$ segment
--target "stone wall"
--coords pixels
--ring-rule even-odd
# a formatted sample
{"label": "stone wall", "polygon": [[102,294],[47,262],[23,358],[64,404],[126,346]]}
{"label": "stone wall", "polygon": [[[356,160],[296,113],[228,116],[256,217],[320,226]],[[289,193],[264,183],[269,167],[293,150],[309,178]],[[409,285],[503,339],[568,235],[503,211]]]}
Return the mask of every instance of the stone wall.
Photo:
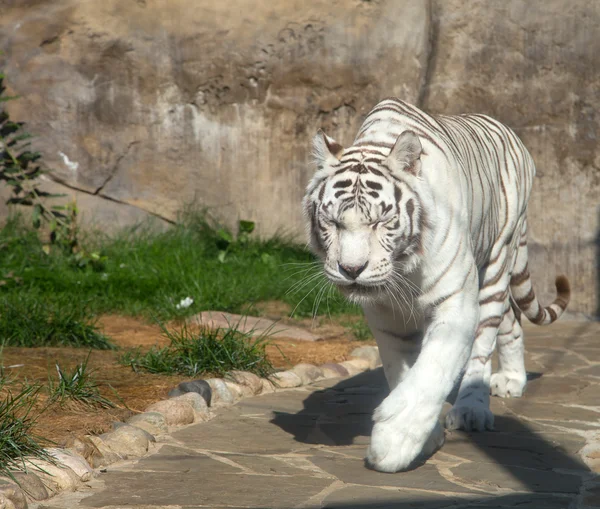
{"label": "stone wall", "polygon": [[23,98],[8,105],[14,117],[25,120],[52,171],[53,186],[76,193],[85,217],[108,229],[151,214],[172,222],[183,205],[194,200],[231,225],[241,218],[256,221],[261,235],[282,231],[303,235],[300,199],[310,174],[310,140],[319,126],[347,145],[367,112],[380,99],[394,94],[434,112],[484,112],[515,128],[533,154],[540,171],[530,209],[532,268],[541,297],[551,299],[554,274],[565,271],[574,285],[572,311],[595,314],[598,299],[595,242],[599,224],[600,156],[594,145],[598,134],[600,27],[600,6],[592,0],[530,2],[526,0],[499,2],[453,0],[425,1],[330,0],[257,2],[249,0],[218,2],[199,0],[76,0],[0,1],[0,68],[5,69],[11,89]]}

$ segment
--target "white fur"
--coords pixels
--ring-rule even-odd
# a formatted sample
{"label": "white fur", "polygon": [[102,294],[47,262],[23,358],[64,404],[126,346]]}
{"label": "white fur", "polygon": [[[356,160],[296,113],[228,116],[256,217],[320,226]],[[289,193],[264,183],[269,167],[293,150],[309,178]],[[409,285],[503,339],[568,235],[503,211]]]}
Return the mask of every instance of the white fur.
{"label": "white fur", "polygon": [[[308,187],[304,203],[315,250],[323,260],[325,274],[349,298],[361,304],[379,347],[390,393],[373,414],[374,428],[366,460],[372,468],[390,473],[408,468],[443,445],[443,433],[438,421],[443,403],[459,382],[458,400],[444,421],[449,429],[492,430],[494,418],[489,409],[490,378],[493,392],[501,396],[520,396],[525,383],[521,332],[508,303],[511,270],[526,262],[526,253],[519,245],[525,226],[526,207],[535,170],[531,158],[514,134],[502,125],[490,119],[473,118],[471,129],[486,130],[484,139],[492,140],[486,151],[469,137],[462,118],[445,117],[436,119],[399,100],[385,100],[368,115],[352,147],[333,155],[328,147],[336,142],[318,135],[314,143],[319,170]],[[499,328],[498,344],[501,352],[501,372],[492,378],[489,357],[495,345]],[[362,266],[367,263],[365,270],[354,280],[341,270],[340,266]],[[488,155],[488,150],[500,154],[481,168],[481,163]],[[491,198],[504,188],[507,200]],[[502,150],[509,144],[516,147],[508,157]],[[387,213],[387,202],[397,205]],[[389,238],[395,238],[392,252]]]}

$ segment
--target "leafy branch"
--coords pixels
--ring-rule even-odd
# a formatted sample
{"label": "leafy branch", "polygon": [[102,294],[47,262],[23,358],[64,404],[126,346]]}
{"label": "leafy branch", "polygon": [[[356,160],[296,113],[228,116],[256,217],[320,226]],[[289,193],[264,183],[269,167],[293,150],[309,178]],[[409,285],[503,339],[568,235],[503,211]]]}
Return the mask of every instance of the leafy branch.
{"label": "leafy branch", "polygon": [[[45,199],[62,197],[66,195],[49,193],[39,189],[39,177],[48,172],[37,162],[41,159],[41,154],[30,149],[30,141],[32,137],[25,129],[23,122],[16,122],[11,119],[9,113],[3,109],[0,113],[0,180],[5,181],[12,189],[12,196],[7,200],[8,204],[32,207],[32,224],[34,228],[38,229],[44,224],[49,227],[51,244],[57,245],[71,254],[77,251],[77,209],[74,203],[63,206],[49,206],[45,203]],[[4,96],[6,89],[3,84],[5,76],[0,72],[0,104],[18,98],[14,96]]]}

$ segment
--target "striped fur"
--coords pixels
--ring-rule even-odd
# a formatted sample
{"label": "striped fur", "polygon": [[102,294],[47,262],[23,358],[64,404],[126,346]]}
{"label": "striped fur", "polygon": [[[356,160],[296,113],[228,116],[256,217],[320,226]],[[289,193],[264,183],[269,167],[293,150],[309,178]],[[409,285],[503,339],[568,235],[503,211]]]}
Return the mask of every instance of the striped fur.
{"label": "striped fur", "polygon": [[[346,149],[320,131],[314,139],[314,155],[318,171],[308,185],[303,204],[313,251],[321,257],[325,274],[350,299],[360,303],[378,343],[391,392],[374,414],[375,423],[368,461],[376,469],[390,472],[407,468],[419,454],[436,450],[444,436],[436,424],[444,399],[458,386],[457,400],[445,420],[447,428],[482,429],[493,428],[493,417],[489,410],[489,393],[519,397],[526,384],[520,314],[537,324],[551,324],[566,309],[570,294],[568,279],[561,275],[556,281],[558,296],[550,306],[542,307],[534,293],[527,264],[527,204],[536,171],[533,160],[517,136],[505,126],[485,115],[432,116],[398,99],[389,98],[376,105],[365,120],[351,147]],[[490,357],[498,341],[500,371],[492,376]]]}

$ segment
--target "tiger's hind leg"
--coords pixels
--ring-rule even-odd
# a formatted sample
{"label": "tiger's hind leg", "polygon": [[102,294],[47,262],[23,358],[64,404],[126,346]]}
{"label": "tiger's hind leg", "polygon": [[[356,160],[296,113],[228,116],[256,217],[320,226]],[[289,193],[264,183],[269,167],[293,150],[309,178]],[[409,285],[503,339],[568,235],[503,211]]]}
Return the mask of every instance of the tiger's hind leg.
{"label": "tiger's hind leg", "polygon": [[521,397],[524,391],[527,380],[524,359],[524,351],[523,332],[520,323],[515,314],[511,305],[504,314],[503,320],[500,326],[497,339],[499,370],[491,376],[490,385],[491,394],[495,396],[504,397]]}

